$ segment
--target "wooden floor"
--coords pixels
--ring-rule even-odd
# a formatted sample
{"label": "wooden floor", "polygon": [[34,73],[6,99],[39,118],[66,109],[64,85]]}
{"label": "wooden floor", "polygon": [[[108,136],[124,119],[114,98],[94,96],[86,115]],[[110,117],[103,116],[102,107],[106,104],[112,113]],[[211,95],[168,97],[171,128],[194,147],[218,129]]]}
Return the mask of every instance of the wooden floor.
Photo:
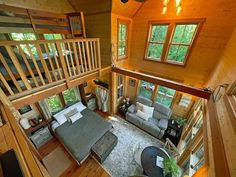
{"label": "wooden floor", "polygon": [[[54,138],[40,148],[39,151],[39,152],[43,158],[53,151],[55,149],[58,147],[61,147],[67,156],[68,156],[72,163],[71,166],[59,177],[110,177],[110,175],[105,170],[93,157],[89,156],[81,166],[79,166],[76,162],[69,154],[65,149],[61,143],[55,138]],[[109,116],[109,114],[100,112],[101,111],[94,111],[99,114],[104,118],[107,119]]]}
{"label": "wooden floor", "polygon": [[89,156],[84,163],[80,166],[76,163],[76,162],[68,153],[56,138],[53,138],[53,139],[39,149],[39,153],[44,157],[46,156],[54,150],[55,148],[60,147],[64,150],[65,154],[68,156],[72,163],[71,162],[71,166],[59,177],[110,177],[110,176],[100,164],[93,158]]}

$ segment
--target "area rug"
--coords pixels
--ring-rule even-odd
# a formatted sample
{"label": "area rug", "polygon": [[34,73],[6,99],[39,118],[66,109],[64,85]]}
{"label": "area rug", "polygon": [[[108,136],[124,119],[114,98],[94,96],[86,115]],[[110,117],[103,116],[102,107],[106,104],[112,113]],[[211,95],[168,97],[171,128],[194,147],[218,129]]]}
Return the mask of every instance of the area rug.
{"label": "area rug", "polygon": [[70,167],[71,163],[71,161],[69,159],[60,147],[57,147],[56,149],[44,158],[43,157],[43,162],[45,165],[51,177],[59,177],[66,169]]}
{"label": "area rug", "polygon": [[118,137],[118,141],[117,145],[113,150],[111,153],[103,163],[103,167],[110,173],[112,177],[126,177],[134,175],[140,175],[144,172],[143,171],[142,167],[137,162],[134,158],[134,154],[138,151],[136,151],[138,146],[141,151],[146,147],[149,146],[153,146],[162,147],[163,143],[159,140],[148,134],[137,127],[131,124],[125,120],[117,116],[110,117],[110,121],[114,127],[111,131]]}

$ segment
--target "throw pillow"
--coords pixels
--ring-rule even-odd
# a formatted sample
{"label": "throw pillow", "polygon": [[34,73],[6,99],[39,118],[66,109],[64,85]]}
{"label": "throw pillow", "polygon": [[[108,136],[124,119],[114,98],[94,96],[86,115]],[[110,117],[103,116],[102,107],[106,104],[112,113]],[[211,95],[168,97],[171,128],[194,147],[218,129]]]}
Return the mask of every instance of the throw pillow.
{"label": "throw pillow", "polygon": [[77,112],[78,114],[78,112],[77,108],[73,108],[75,109],[72,109],[68,112],[63,115],[68,119],[66,120],[69,120],[71,116],[75,115]]}
{"label": "throw pillow", "polygon": [[143,112],[139,110],[138,109],[136,115],[142,119],[147,121],[150,117],[149,115],[144,112]]}
{"label": "throw pillow", "polygon": [[138,102],[136,102],[136,111],[140,110],[141,112],[143,110],[143,106],[144,106],[142,103]]}
{"label": "throw pillow", "polygon": [[143,110],[141,110],[150,116],[148,117],[153,117],[154,107],[150,107],[150,106],[143,105]]}
{"label": "throw pillow", "polygon": [[81,113],[79,112],[77,112],[77,113],[71,116],[68,121],[73,124],[73,123],[83,117]]}

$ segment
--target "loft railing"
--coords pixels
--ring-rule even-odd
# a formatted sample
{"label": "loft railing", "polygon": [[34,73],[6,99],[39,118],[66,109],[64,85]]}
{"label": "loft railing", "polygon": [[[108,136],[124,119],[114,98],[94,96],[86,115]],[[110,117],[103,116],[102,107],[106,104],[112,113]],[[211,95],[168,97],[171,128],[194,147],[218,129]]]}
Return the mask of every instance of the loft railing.
{"label": "loft railing", "polygon": [[64,82],[68,84],[71,80],[90,73],[101,70],[100,47],[99,39],[95,38],[89,38],[87,39],[75,39],[53,40],[22,41],[8,41],[0,42],[0,75],[1,87],[7,96],[11,98],[24,92],[36,89],[43,88],[48,85],[53,85]]}

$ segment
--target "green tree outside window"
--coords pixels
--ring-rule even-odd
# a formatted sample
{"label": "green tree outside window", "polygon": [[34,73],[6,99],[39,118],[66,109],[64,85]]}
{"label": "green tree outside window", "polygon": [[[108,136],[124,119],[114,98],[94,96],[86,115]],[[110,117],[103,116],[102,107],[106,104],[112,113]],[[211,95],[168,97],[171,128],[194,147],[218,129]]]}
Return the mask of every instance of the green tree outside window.
{"label": "green tree outside window", "polygon": [[141,80],[140,82],[139,93],[140,96],[150,99],[154,90],[155,86],[154,84],[147,82]]}
{"label": "green tree outside window", "polygon": [[48,98],[47,97],[47,102],[51,112],[56,112],[62,109],[62,105],[60,99],[58,95],[53,95],[55,96],[52,96]]}
{"label": "green tree outside window", "polygon": [[65,91],[64,90],[63,95],[64,99],[66,104],[71,104],[77,101],[77,99],[76,94],[74,89],[69,89]]}
{"label": "green tree outside window", "polygon": [[171,89],[163,86],[159,86],[158,88],[156,100],[157,102],[166,106],[169,107],[171,106],[174,96],[176,92],[174,89]]}

